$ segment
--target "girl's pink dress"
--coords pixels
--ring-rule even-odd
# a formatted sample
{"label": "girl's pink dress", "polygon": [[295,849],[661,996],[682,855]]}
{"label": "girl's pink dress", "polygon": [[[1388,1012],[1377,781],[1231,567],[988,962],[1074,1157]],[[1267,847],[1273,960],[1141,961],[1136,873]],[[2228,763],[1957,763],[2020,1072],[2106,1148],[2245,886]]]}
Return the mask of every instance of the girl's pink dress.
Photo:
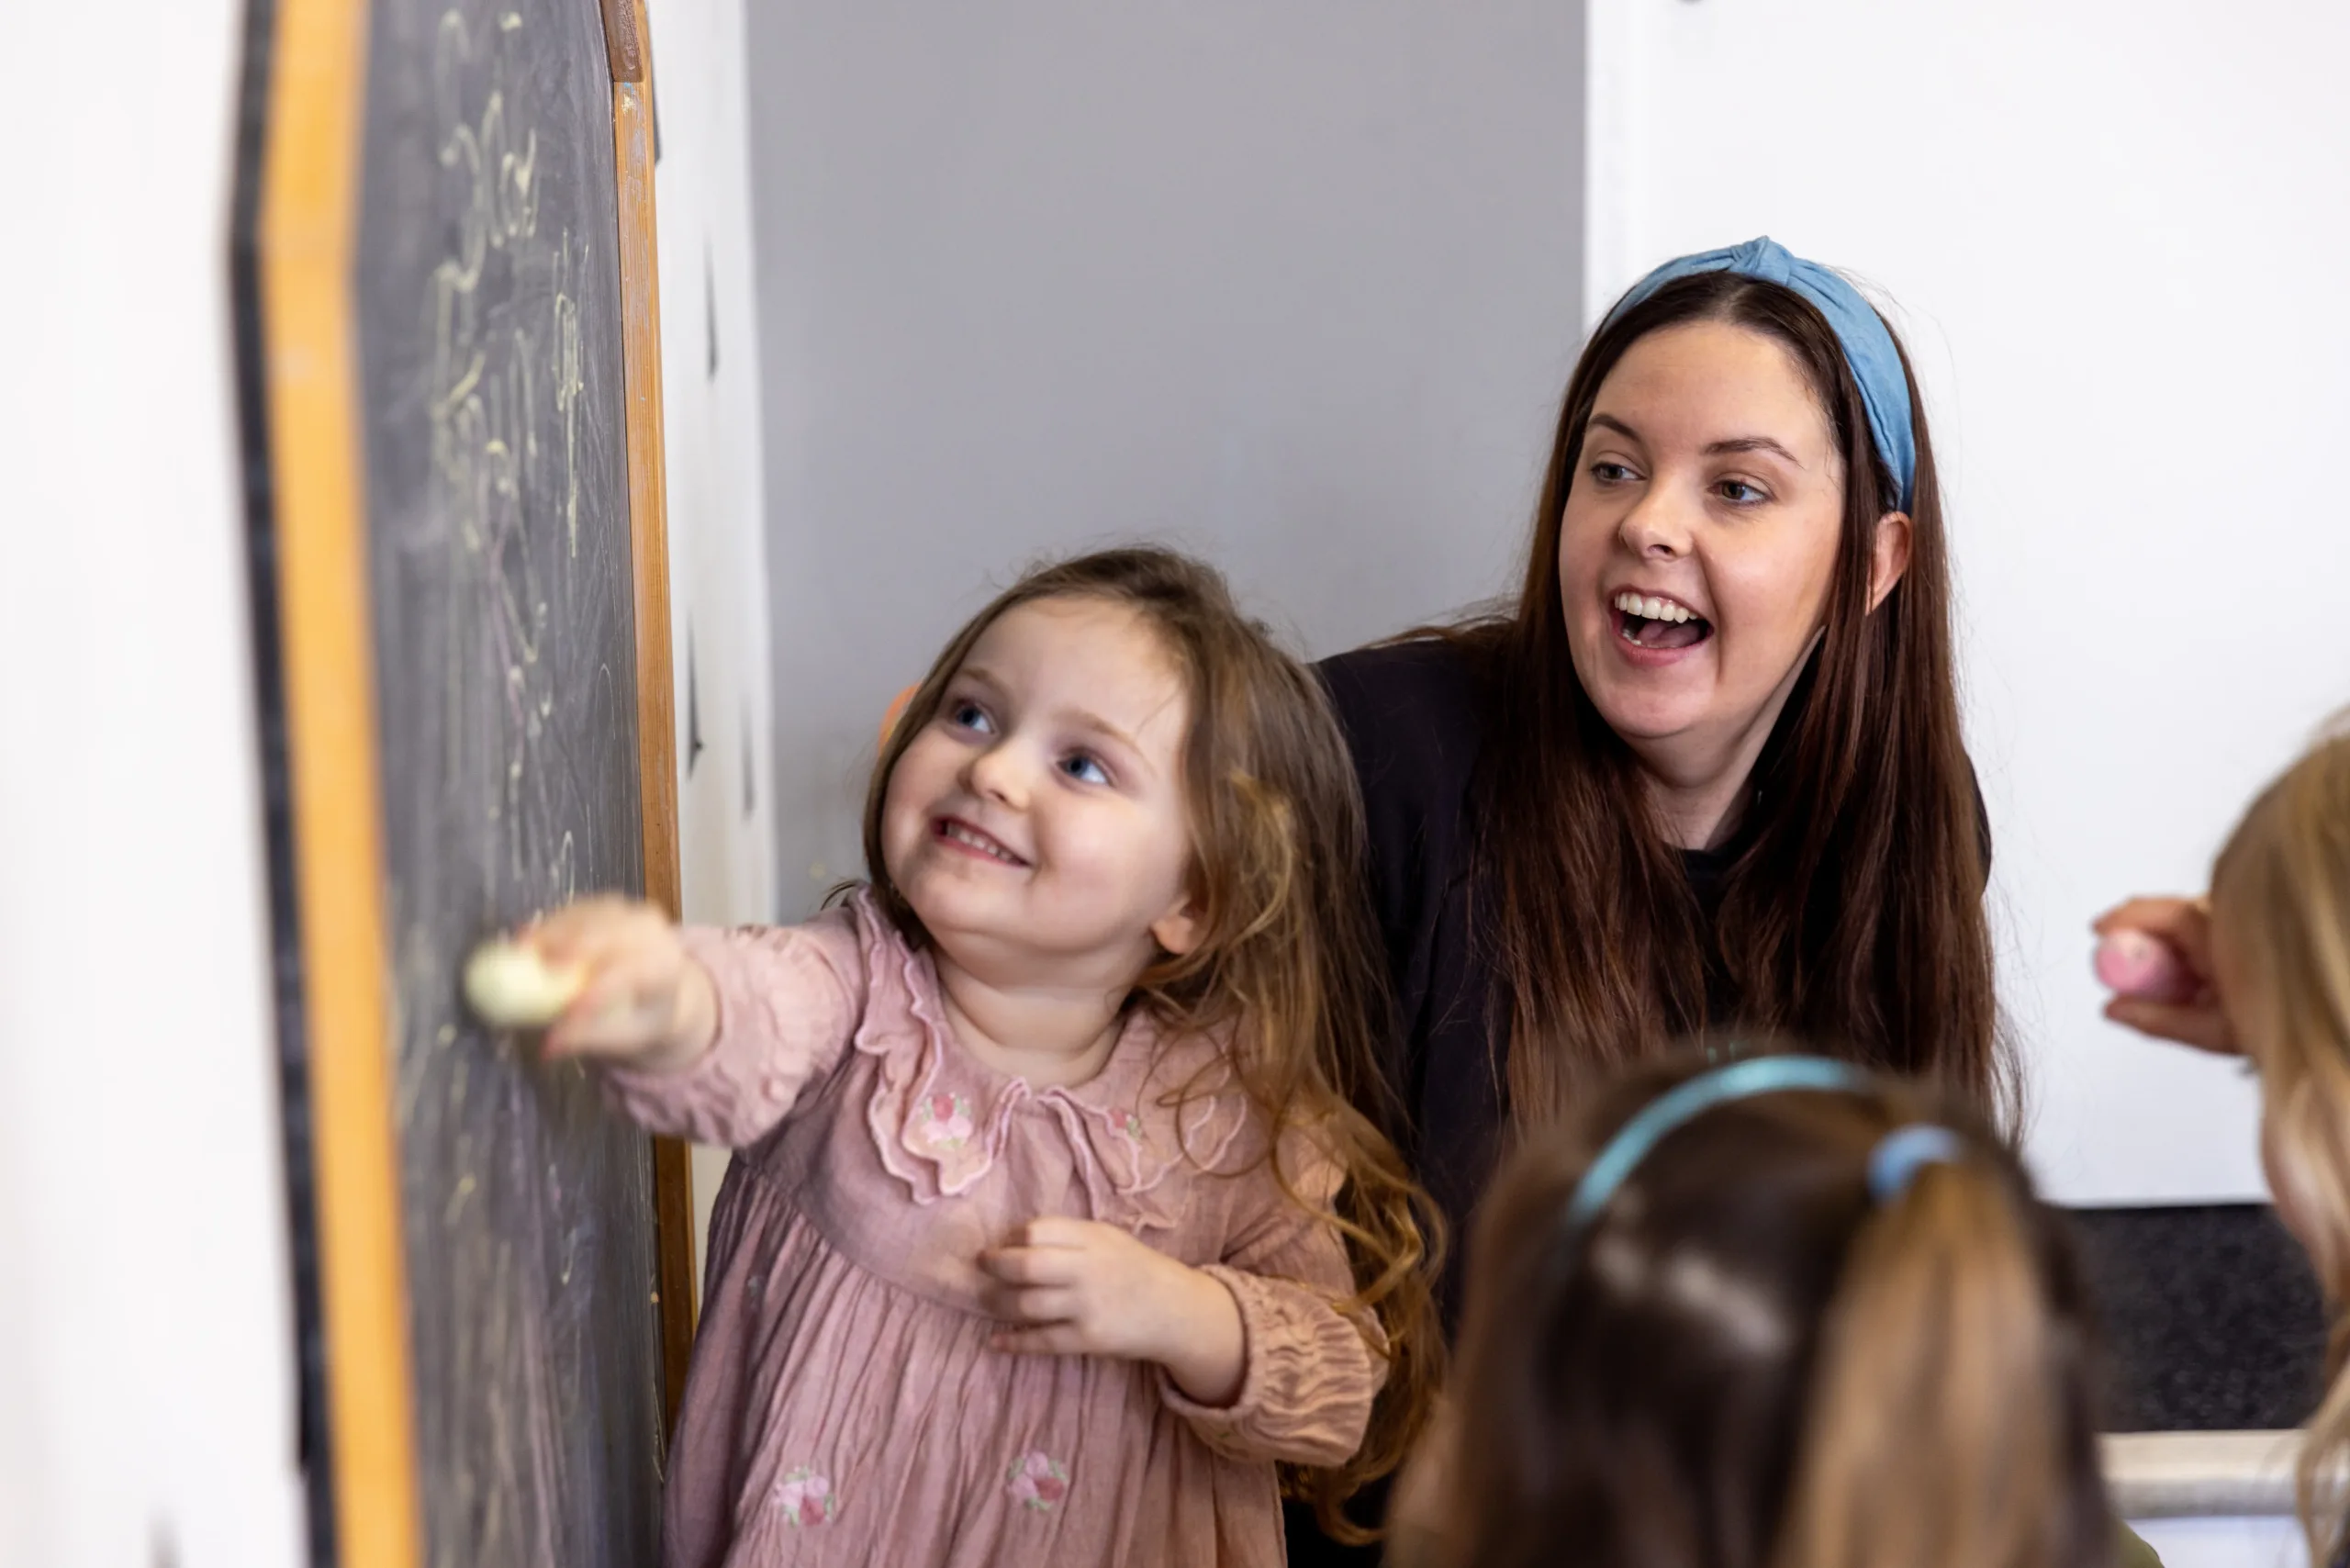
{"label": "girl's pink dress", "polygon": [[[968,1056],[946,1027],[929,958],[912,951],[863,894],[803,927],[688,932],[688,946],[716,978],[722,1021],[713,1050],[686,1072],[610,1074],[612,1096],[650,1128],[740,1149],[719,1196],[710,1235],[707,1296],[667,1482],[664,1558],[669,1568],[855,1565],[1280,1564],[1284,1557],[1274,1463],[1342,1463],[1360,1444],[1384,1365],[1335,1304],[1352,1289],[1336,1230],[1286,1199],[1265,1163],[1263,1123],[1226,1079],[1212,1041],[1163,1037],[1140,1015],[1129,1021],[1103,1072],[1080,1087],[1036,1090]],[[1045,1215],[1105,1221],[1216,1277],[1238,1302],[1247,1340],[1244,1384],[1229,1408],[1194,1405],[1155,1365],[1097,1358],[1019,1356],[990,1350],[975,1255]],[[1336,1176],[1287,1156],[1299,1191],[1326,1202]],[[1205,1068],[1207,1092],[1175,1110],[1161,1099]]]}

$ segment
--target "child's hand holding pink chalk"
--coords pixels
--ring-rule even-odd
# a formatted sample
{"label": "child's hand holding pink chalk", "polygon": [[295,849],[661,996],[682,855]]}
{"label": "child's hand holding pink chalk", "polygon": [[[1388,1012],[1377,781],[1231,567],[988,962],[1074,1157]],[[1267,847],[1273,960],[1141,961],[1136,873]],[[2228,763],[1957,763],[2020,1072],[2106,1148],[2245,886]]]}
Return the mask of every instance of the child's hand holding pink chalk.
{"label": "child's hand holding pink chalk", "polygon": [[2206,901],[2174,898],[2139,898],[2107,912],[2092,926],[2101,939],[2093,961],[2098,980],[2116,993],[2104,1009],[2106,1017],[2151,1036],[2231,1055],[2239,1049],[2216,990],[2210,909]]}
{"label": "child's hand holding pink chalk", "polygon": [[2203,987],[2177,949],[2161,938],[2141,930],[2123,928],[2103,937],[2095,953],[2095,971],[2099,980],[2117,994],[2161,1002],[2185,1002],[2192,1000]]}

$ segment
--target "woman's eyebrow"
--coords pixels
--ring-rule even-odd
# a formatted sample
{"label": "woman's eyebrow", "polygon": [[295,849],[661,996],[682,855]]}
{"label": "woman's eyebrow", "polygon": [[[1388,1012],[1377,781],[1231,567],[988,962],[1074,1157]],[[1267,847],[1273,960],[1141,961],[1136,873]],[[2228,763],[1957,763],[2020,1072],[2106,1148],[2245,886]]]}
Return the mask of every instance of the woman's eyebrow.
{"label": "woman's eyebrow", "polygon": [[[1762,435],[1749,435],[1722,440],[1708,444],[1703,450],[1703,455],[1711,456],[1747,452],[1766,452],[1775,454],[1800,470],[1808,469],[1787,447],[1774,438]],[[1620,419],[1607,413],[1594,413],[1587,421],[1587,428],[1606,428],[1638,444],[1644,440],[1637,431]]]}
{"label": "woman's eyebrow", "polygon": [[1710,443],[1702,450],[1708,456],[1747,452],[1767,452],[1775,454],[1800,470],[1807,466],[1785,446],[1774,438],[1761,435],[1751,435],[1719,441]]}

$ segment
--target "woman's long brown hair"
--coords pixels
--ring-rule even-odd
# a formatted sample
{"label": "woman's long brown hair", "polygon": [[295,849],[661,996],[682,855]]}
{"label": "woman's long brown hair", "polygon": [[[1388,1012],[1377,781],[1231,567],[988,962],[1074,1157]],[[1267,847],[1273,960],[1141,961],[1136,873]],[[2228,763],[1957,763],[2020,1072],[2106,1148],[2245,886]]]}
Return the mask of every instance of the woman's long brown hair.
{"label": "woman's long brown hair", "polygon": [[[1908,381],[1917,453],[1908,567],[1874,612],[1867,604],[1875,523],[1899,504],[1847,362],[1827,320],[1799,295],[1770,282],[1716,272],[1677,280],[1605,324],[1589,342],[1567,387],[1515,612],[1446,632],[1486,673],[1492,716],[1474,790],[1481,938],[1499,969],[1506,1086],[1518,1127],[1563,1114],[1586,1079],[1707,1026],[1708,977],[1733,994],[1740,1025],[1841,1041],[1859,1062],[1929,1080],[2012,1117],[2020,1081],[1998,1030],[1991,942],[1983,906],[1986,852],[1954,685],[1948,551],[1933,454],[1913,376]],[[1595,707],[1572,665],[1561,599],[1559,537],[1594,403],[1608,375],[1633,342],[1660,329],[1698,320],[1723,321],[1767,335],[1786,348],[1828,415],[1846,476],[1842,525],[1822,637],[1756,765],[1710,933],[1651,808],[1639,763]]]}
{"label": "woman's long brown hair", "polygon": [[2255,800],[2218,858],[2212,879],[2214,935],[2232,961],[2227,1007],[2261,1076],[2266,1154],[2278,1203],[2291,1211],[2333,1316],[2326,1368],[2328,1387],[2310,1419],[2297,1473],[2298,1503],[2312,1563],[2335,1564],[2350,1548],[2350,1318],[2344,1312],[2350,1296],[2350,712],[2333,720],[2321,742]]}
{"label": "woman's long brown hair", "polygon": [[[1573,1126],[1532,1134],[1492,1192],[1474,1244],[1449,1452],[1437,1457],[1448,1496],[1413,1529],[1440,1568],[1524,1568],[1569,1560],[1585,1568],[2106,1568],[2115,1545],[2098,1450],[2088,1293],[2061,1217],[2038,1202],[2013,1155],[1965,1108],[1887,1079],[1865,1092],[1792,1091],[1725,1103],[1665,1136],[1589,1225],[1566,1222],[1570,1196],[1608,1136],[1695,1067],[1653,1063],[1598,1100]],[[1963,1152],[1879,1201],[1869,1192],[1869,1155],[1890,1130],[1925,1120],[1957,1131]]]}
{"label": "woman's long brown hair", "polygon": [[1131,607],[1154,631],[1186,681],[1192,718],[1184,756],[1184,796],[1195,854],[1191,877],[1203,934],[1189,954],[1165,957],[1137,980],[1129,1005],[1148,1009],[1169,1031],[1229,1034],[1238,1080],[1270,1129],[1269,1156],[1285,1193],[1311,1213],[1281,1154],[1302,1139],[1334,1161],[1343,1179],[1335,1207],[1359,1286],[1348,1308],[1376,1315],[1388,1372],[1364,1444],[1348,1466],[1290,1477],[1292,1489],[1313,1499],[1325,1531],[1346,1540],[1371,1537],[1342,1516],[1346,1497],[1397,1465],[1427,1416],[1442,1354],[1431,1284],[1437,1219],[1392,1141],[1393,1102],[1375,1053],[1387,1036],[1385,985],[1365,881],[1365,826],[1358,783],[1337,719],[1318,681],[1238,609],[1214,570],[1170,551],[1140,547],[1099,552],[1031,571],[951,639],[893,727],[868,790],[864,831],[868,876],[885,912],[917,946],[929,939],[888,874],[880,837],[889,777],[913,737],[937,716],[948,685],[985,631],[1011,609],[1045,599],[1091,599]]}

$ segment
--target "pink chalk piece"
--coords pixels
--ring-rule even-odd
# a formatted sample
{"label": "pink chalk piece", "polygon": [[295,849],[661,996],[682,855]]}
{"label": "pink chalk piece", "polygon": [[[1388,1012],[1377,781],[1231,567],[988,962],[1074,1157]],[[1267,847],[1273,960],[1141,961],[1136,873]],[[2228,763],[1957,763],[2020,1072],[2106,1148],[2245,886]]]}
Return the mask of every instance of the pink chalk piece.
{"label": "pink chalk piece", "polygon": [[2202,988],[2180,954],[2171,944],[2149,933],[2124,929],[2101,940],[2095,956],[2095,971],[2099,981],[2120,995],[2159,1002],[2177,1003],[2191,1001]]}

